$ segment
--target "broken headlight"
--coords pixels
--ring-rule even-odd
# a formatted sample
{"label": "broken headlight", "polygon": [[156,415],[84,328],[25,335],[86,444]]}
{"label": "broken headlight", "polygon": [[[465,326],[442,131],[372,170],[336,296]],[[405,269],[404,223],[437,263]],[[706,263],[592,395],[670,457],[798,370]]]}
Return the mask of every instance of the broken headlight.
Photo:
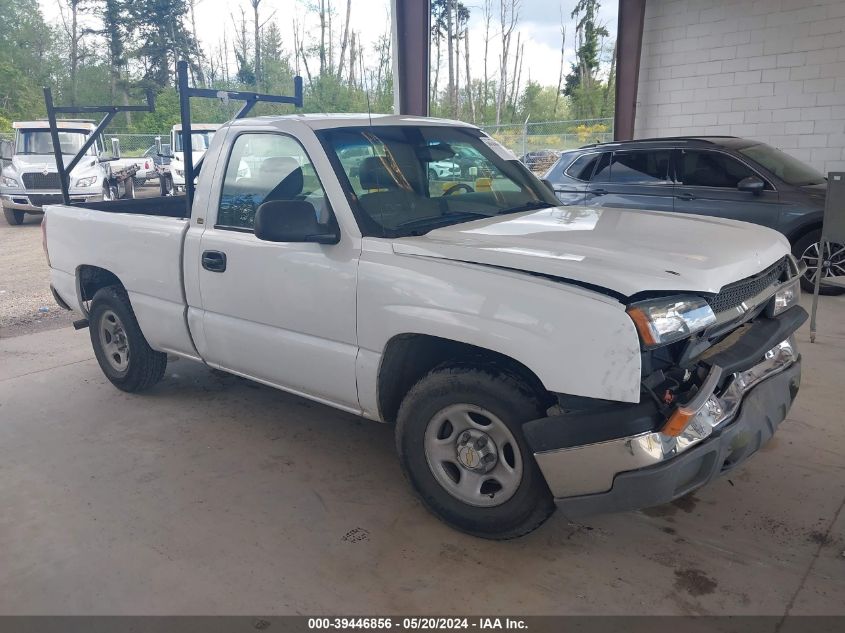
{"label": "broken headlight", "polygon": [[703,298],[692,296],[675,296],[638,302],[628,306],[627,312],[634,322],[644,347],[659,347],[685,338],[715,323],[716,318],[711,308]]}

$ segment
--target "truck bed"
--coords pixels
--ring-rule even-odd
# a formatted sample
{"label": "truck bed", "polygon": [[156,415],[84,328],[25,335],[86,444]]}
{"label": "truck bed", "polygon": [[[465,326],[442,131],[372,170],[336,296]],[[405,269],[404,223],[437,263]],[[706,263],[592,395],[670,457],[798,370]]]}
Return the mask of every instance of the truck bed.
{"label": "truck bed", "polygon": [[80,301],[77,279],[83,267],[100,268],[113,274],[129,295],[133,309],[148,341],[156,349],[191,354],[193,347],[185,318],[186,305],[182,280],[183,239],[190,222],[180,217],[184,208],[184,198],[160,198],[91,203],[76,206],[52,205],[45,207],[46,234],[53,286],[66,303],[84,313],[85,307]]}
{"label": "truck bed", "polygon": [[94,202],[85,202],[77,203],[70,206],[111,213],[122,213],[148,215],[161,217],[182,218],[186,217],[186,200],[184,195],[176,196],[160,197]]}

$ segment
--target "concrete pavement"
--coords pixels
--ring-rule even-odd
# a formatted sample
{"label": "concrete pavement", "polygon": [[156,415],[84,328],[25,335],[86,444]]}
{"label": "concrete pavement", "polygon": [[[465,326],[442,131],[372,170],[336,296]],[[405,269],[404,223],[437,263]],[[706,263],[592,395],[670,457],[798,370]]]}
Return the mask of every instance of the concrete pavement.
{"label": "concrete pavement", "polygon": [[0,340],[0,614],[391,614],[395,613],[554,614],[845,614],[845,394],[845,297],[822,298],[819,342],[810,346],[806,330],[798,339],[804,358],[804,380],[797,402],[775,439],[739,470],[685,499],[643,512],[601,516],[573,524],[558,514],[529,537],[505,543],[486,542],[455,532],[434,519],[417,503],[401,475],[393,450],[392,429],[184,361],[169,365],[166,379],[145,396],[120,393],[106,381],[93,358],[87,332],[66,328]]}

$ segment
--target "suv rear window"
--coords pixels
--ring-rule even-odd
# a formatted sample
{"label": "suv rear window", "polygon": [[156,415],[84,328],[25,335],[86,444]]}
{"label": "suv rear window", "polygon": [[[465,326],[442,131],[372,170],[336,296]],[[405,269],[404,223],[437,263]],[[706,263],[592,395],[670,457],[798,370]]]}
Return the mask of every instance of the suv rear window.
{"label": "suv rear window", "polygon": [[604,154],[592,180],[594,182],[607,182],[623,184],[659,184],[668,182],[668,177],[670,158],[670,149],[654,150],[618,151],[611,154]]}
{"label": "suv rear window", "polygon": [[572,178],[586,182],[590,180],[596,164],[601,155],[597,153],[589,153],[580,156],[566,169],[564,173]]}

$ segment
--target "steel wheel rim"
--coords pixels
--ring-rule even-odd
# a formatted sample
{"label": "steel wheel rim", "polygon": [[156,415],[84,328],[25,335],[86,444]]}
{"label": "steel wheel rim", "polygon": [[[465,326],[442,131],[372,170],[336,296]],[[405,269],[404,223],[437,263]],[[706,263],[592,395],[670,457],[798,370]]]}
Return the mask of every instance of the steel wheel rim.
{"label": "steel wheel rim", "polygon": [[98,332],[104,356],[112,369],[121,374],[125,374],[128,370],[130,355],[130,347],[122,321],[112,310],[105,310],[101,316],[98,325]]}
{"label": "steel wheel rim", "polygon": [[820,246],[820,242],[815,242],[807,247],[802,254],[801,259],[808,266],[804,277],[811,283],[815,283],[817,272],[819,269],[819,261],[821,258],[821,268],[823,272],[822,278],[825,278],[845,275],[845,245],[828,242],[826,243],[823,257],[819,258]]}
{"label": "steel wheel rim", "polygon": [[[445,408],[432,417],[427,426],[424,437],[424,452],[430,470],[441,487],[455,498],[469,505],[480,507],[496,507],[508,501],[517,491],[521,483],[524,466],[516,439],[506,425],[493,413],[479,406],[468,404],[456,404]],[[469,434],[471,442],[463,442]],[[484,446],[477,447],[481,439]]]}

